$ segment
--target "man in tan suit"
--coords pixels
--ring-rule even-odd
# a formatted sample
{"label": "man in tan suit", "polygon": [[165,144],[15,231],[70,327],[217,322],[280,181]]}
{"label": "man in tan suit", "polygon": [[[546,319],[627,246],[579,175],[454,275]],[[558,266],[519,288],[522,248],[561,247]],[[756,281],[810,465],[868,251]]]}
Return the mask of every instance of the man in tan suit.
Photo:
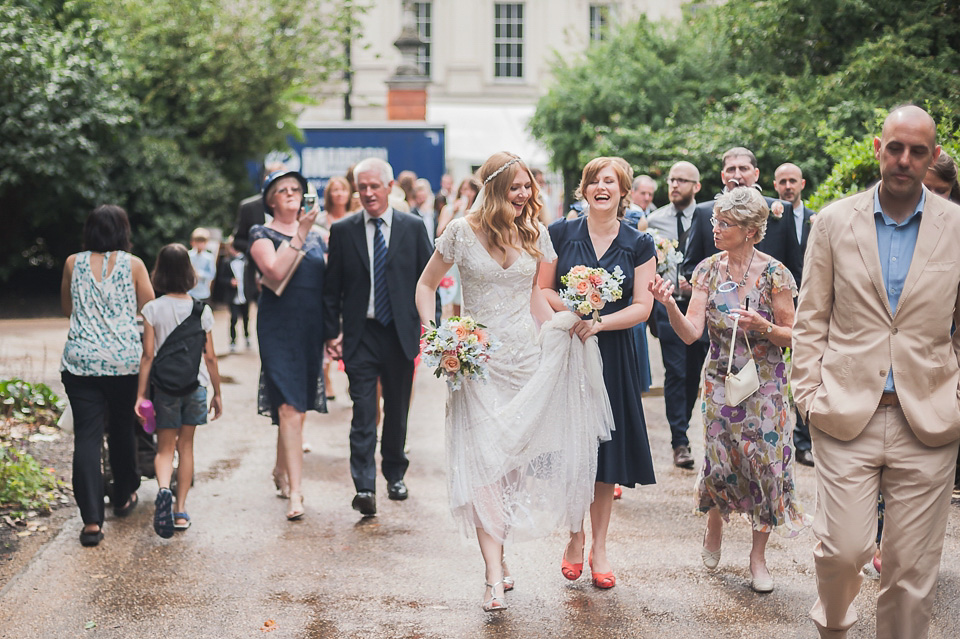
{"label": "man in tan suit", "polygon": [[860,567],[871,558],[875,546],[877,494],[882,491],[886,501],[881,582],[877,608],[877,638],[920,639],[927,636],[935,594],[960,435],[960,331],[951,339],[951,324],[960,325],[960,208],[922,187],[923,175],[939,154],[932,117],[916,106],[903,106],[890,112],[874,145],[882,180],[878,186],[830,205],[815,218],[808,243],[794,332],[793,377],[795,403],[810,425],[816,463],[818,502],[814,528],[818,541],[814,552],[819,597],[810,613],[822,637],[844,637],[858,618],[852,604],[861,586]]}

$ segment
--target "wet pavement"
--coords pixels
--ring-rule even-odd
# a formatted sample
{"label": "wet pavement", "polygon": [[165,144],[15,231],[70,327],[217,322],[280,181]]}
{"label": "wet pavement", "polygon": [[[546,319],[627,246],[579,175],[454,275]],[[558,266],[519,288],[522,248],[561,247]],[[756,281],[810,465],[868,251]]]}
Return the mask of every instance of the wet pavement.
{"label": "wet pavement", "polygon": [[[308,414],[305,438],[313,445],[304,462],[306,517],[297,523],[284,520],[286,502],[276,497],[270,476],[275,453],[275,429],[255,411],[255,394],[259,363],[255,350],[221,356],[225,417],[199,429],[196,439],[197,476],[188,504],[193,527],[164,541],[151,530],[155,481],[144,481],[139,508],[127,519],[107,518],[104,541],[96,549],[81,548],[77,539],[81,524],[77,515],[0,593],[0,637],[178,638],[183,637],[398,638],[411,639],[497,637],[558,639],[782,637],[816,637],[807,613],[815,598],[811,531],[791,540],[772,536],[766,556],[777,587],[771,595],[757,595],[749,589],[750,525],[739,519],[726,526],[721,564],[714,573],[703,568],[699,551],[705,520],[693,513],[695,472],[673,468],[662,397],[643,398],[659,484],[626,491],[615,505],[608,546],[618,585],[608,592],[592,588],[588,575],[569,583],[559,573],[564,534],[509,547],[507,557],[518,586],[506,596],[510,609],[497,614],[482,613],[483,567],[475,542],[459,539],[446,507],[443,430],[445,385],[422,369],[417,377],[409,433],[411,467],[406,477],[411,496],[406,502],[387,501],[385,483],[380,478],[377,518],[363,519],[349,507],[354,493],[348,470],[349,405],[344,374],[334,373],[335,399],[328,415]],[[0,375],[18,374],[59,386],[57,370],[67,320],[0,321]],[[960,637],[960,507],[951,509],[931,639]],[[849,637],[873,637],[877,581],[866,581],[857,603],[861,618]],[[814,506],[814,470],[798,468],[801,499],[811,513]],[[226,354],[226,315],[217,312],[215,343]],[[694,456],[703,455],[700,427],[691,426]]]}

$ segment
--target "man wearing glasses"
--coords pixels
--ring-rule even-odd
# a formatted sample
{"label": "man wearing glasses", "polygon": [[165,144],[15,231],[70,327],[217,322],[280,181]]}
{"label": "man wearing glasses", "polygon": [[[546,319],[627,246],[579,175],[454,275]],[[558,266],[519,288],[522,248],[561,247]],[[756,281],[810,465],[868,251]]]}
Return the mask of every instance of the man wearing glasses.
{"label": "man wearing glasses", "polygon": [[[691,470],[695,463],[690,453],[687,430],[699,392],[700,373],[709,343],[702,340],[686,346],[670,325],[665,306],[655,302],[651,319],[659,339],[664,369],[664,394],[666,414],[671,431],[671,444],[674,456],[674,466]],[[691,225],[696,204],[695,197],[701,188],[699,169],[689,162],[681,161],[672,166],[668,175],[669,204],[656,210],[648,216],[648,228],[657,232],[661,237],[678,241],[682,252]],[[671,266],[663,276],[676,284],[678,304],[682,312],[686,312],[691,290],[689,283],[678,274],[676,266]]]}
{"label": "man wearing glasses", "polygon": [[[771,210],[764,239],[756,245],[757,250],[764,252],[782,262],[799,282],[801,277],[802,257],[793,224],[793,211],[791,203],[764,197]],[[713,213],[713,201],[698,204],[694,212],[686,246],[682,248],[684,255],[681,274],[689,278],[698,264],[705,258],[718,252],[714,244],[710,219]],[[733,147],[723,155],[721,177],[724,183],[724,191],[739,186],[746,186],[760,189],[758,184],[759,172],[755,155],[745,147]]]}

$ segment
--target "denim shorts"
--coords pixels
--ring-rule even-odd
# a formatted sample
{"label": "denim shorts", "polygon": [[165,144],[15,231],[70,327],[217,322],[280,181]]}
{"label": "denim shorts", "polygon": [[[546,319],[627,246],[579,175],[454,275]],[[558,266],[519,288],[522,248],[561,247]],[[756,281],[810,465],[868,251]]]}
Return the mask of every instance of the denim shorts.
{"label": "denim shorts", "polygon": [[155,408],[156,416],[156,424],[158,429],[176,429],[184,425],[195,425],[206,424],[208,411],[207,400],[207,392],[205,387],[200,386],[191,394],[180,397],[168,395],[156,389],[154,391],[152,400]]}

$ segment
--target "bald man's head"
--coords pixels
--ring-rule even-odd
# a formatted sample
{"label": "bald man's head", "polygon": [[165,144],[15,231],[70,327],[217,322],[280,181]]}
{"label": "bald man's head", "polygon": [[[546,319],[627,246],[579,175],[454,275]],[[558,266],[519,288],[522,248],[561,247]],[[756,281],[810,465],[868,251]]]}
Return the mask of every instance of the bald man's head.
{"label": "bald man's head", "polygon": [[790,163],[784,163],[777,168],[774,175],[774,187],[777,192],[780,199],[787,201],[794,205],[795,211],[802,198],[802,193],[805,183],[801,170],[797,165]]}
{"label": "bald man's head", "polygon": [[914,105],[905,105],[894,109],[884,121],[881,136],[874,139],[874,148],[882,179],[880,194],[882,204],[909,206],[919,200],[922,189],[922,181],[929,167],[939,157],[940,147],[936,145],[936,126],[931,116],[924,110]]}
{"label": "bald man's head", "polygon": [[902,105],[893,109],[885,119],[882,127],[881,140],[891,127],[906,124],[913,126],[928,128],[930,145],[931,151],[936,145],[936,124],[932,117],[923,109],[915,105]]}

